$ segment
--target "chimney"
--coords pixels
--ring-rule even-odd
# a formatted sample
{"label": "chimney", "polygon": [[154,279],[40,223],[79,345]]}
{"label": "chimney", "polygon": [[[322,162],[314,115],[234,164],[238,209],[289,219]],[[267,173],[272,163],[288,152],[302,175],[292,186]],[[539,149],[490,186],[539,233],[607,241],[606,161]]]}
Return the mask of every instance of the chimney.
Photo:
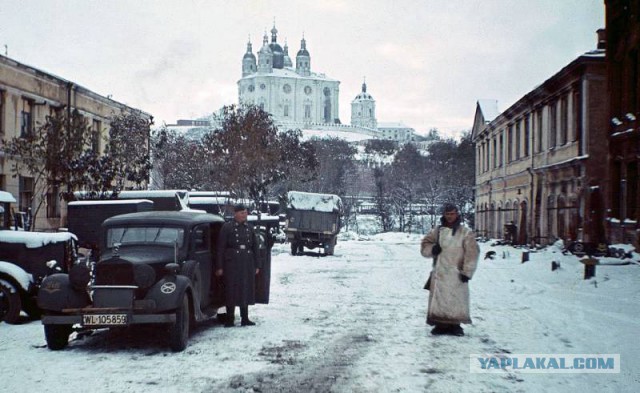
{"label": "chimney", "polygon": [[606,49],[606,42],[607,44],[606,35],[606,30],[602,28],[596,31],[597,35],[598,42],[597,43],[597,49],[602,49],[602,50]]}

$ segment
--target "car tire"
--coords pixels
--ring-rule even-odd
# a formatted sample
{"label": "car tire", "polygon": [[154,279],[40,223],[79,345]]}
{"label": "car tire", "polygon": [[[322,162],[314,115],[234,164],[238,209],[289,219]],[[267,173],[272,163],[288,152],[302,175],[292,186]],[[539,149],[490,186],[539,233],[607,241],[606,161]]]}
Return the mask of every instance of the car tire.
{"label": "car tire", "polygon": [[66,325],[48,324],[44,326],[45,338],[47,343],[47,347],[51,350],[61,350],[68,346],[68,342],[69,336],[72,331],[72,325]]}
{"label": "car tire", "polygon": [[3,280],[4,281],[0,281],[0,321],[4,320],[7,324],[18,324],[20,319],[20,312],[22,307],[22,303],[19,292],[15,286],[8,282]]}
{"label": "car tire", "polygon": [[169,326],[169,342],[171,350],[175,352],[183,351],[186,348],[189,336],[190,324],[189,297],[185,292],[179,306],[176,310],[176,321]]}

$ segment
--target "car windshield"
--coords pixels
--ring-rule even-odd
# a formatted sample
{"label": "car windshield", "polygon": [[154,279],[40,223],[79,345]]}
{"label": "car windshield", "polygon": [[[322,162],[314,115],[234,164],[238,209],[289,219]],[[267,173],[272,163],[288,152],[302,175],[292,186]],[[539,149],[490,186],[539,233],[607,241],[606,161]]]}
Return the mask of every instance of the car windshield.
{"label": "car windshield", "polygon": [[176,243],[180,249],[184,241],[184,229],[173,227],[114,227],[107,230],[107,248],[112,248],[114,244],[126,245],[139,244],[147,244],[168,245],[172,246]]}

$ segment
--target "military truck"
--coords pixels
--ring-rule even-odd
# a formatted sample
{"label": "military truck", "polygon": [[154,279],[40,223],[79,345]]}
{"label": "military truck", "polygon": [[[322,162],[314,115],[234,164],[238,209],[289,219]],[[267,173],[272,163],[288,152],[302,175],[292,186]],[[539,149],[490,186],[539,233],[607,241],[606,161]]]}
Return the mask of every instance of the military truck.
{"label": "military truck", "polygon": [[[99,261],[90,269],[81,264],[75,265],[68,274],[52,274],[43,281],[38,296],[38,304],[43,311],[42,319],[47,347],[53,351],[67,347],[71,331],[124,327],[141,324],[150,324],[162,327],[170,348],[175,352],[186,349],[190,330],[196,323],[216,316],[218,308],[224,305],[224,296],[220,279],[214,276],[214,259],[216,254],[218,234],[224,222],[224,218],[212,214],[189,211],[152,211],[119,215],[105,220],[102,226],[100,245],[101,252]],[[270,264],[265,263],[256,282],[256,302],[268,303]],[[260,256],[269,255],[271,243],[266,239],[261,245]]]}
{"label": "military truck", "polygon": [[342,211],[342,201],[337,195],[300,192],[291,190],[287,195],[287,202],[285,232],[290,243],[292,255],[299,255],[303,253],[305,248],[314,249],[319,247],[323,249],[326,255],[333,255],[340,227],[340,218]]}

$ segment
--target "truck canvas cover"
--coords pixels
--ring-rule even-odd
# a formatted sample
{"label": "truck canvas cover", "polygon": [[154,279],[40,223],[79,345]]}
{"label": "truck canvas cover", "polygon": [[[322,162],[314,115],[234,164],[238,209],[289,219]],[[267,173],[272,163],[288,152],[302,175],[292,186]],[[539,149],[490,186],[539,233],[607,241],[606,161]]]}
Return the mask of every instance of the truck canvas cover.
{"label": "truck canvas cover", "polygon": [[296,210],[315,211],[319,212],[338,213],[342,210],[342,204],[341,200],[337,195],[329,194],[319,194],[294,191],[290,191],[288,194],[288,204],[286,208]]}

